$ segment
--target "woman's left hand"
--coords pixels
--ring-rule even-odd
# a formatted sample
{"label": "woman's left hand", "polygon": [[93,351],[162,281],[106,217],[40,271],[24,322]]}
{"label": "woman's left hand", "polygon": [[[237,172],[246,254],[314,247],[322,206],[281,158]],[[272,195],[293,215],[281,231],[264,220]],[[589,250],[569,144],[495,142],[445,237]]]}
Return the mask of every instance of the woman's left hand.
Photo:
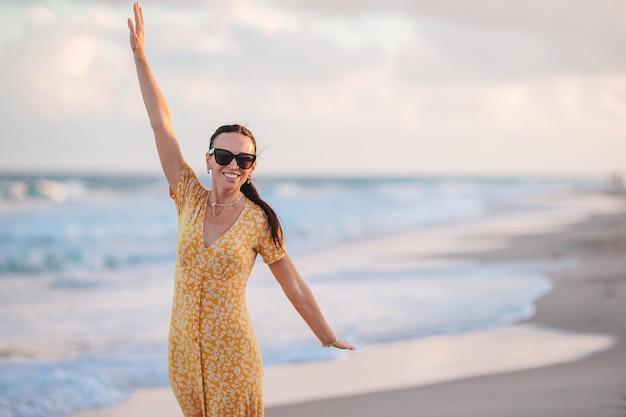
{"label": "woman's left hand", "polygon": [[337,339],[329,346],[327,347],[334,347],[340,349],[355,350],[355,347],[349,342],[344,340],[338,339]]}

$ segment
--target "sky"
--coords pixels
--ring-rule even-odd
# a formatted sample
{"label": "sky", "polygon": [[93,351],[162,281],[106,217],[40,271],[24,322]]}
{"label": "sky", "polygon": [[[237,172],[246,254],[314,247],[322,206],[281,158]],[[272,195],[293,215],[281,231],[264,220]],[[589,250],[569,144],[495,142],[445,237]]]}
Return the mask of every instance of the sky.
{"label": "sky", "polygon": [[[405,175],[530,175],[537,176],[601,175],[626,171],[626,3],[622,0],[275,0],[259,1],[237,0],[142,1],[146,28],[146,51],[156,77],[168,101],[185,160],[201,171],[210,134],[222,124],[239,123],[251,128],[259,144],[258,175],[372,176]],[[152,135],[140,95],[125,20],[133,14],[131,1],[49,0],[0,0],[0,171],[154,173],[160,170]]]}

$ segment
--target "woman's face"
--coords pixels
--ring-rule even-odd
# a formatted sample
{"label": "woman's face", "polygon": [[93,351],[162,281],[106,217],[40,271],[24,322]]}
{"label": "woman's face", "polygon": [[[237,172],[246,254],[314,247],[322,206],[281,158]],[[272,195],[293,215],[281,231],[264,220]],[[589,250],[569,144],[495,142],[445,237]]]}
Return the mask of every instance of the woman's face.
{"label": "woman's face", "polygon": [[[256,167],[256,160],[249,169],[243,169],[237,163],[236,157],[234,158],[226,165],[221,165],[216,162],[215,155],[206,154],[207,169],[212,169],[213,187],[217,186],[226,190],[235,189],[239,189],[249,178]],[[234,132],[227,132],[219,135],[213,140],[212,148],[217,149],[226,150],[234,155],[245,154],[255,154],[255,147],[252,139],[240,133]]]}

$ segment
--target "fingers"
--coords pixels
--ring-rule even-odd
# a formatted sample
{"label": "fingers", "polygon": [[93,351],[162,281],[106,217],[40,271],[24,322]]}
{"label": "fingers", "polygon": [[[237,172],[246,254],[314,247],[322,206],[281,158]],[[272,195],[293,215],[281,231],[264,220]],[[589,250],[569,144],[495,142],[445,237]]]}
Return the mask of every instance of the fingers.
{"label": "fingers", "polygon": [[143,17],[142,10],[137,1],[133,6],[134,14],[134,21],[131,17],[127,21],[130,33],[131,48],[135,50],[143,47]]}
{"label": "fingers", "polygon": [[138,3],[134,3],[133,9],[134,11],[134,25],[133,23],[133,19],[131,18],[128,19],[128,23],[129,27],[134,31],[132,32],[138,33],[142,31],[143,29],[143,17],[142,10]]}
{"label": "fingers", "polygon": [[142,8],[140,7],[138,2],[137,1],[134,5],[134,11],[136,27],[136,31],[139,32],[143,31],[143,17]]}
{"label": "fingers", "polygon": [[340,349],[355,350],[355,348],[352,344],[348,342],[343,340],[339,340],[337,344],[336,342],[334,345],[335,347]]}

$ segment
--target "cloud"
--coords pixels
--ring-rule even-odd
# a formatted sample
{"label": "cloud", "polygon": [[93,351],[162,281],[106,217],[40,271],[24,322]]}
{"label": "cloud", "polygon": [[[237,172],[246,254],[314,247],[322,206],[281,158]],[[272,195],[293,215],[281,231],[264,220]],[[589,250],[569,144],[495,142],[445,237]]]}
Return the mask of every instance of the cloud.
{"label": "cloud", "polygon": [[350,15],[386,11],[392,11],[411,14],[416,17],[422,17],[482,28],[497,28],[510,31],[511,30],[550,32],[564,31],[578,33],[582,30],[598,31],[618,29],[622,27],[621,18],[626,10],[626,6],[621,0],[555,0],[547,2],[542,0],[528,0],[524,2],[509,0],[476,0],[470,1],[448,0],[440,0],[436,2],[425,0],[372,0],[365,2],[358,0],[333,1],[329,0],[272,0],[276,4],[298,8],[336,14]]}
{"label": "cloud", "polygon": [[84,117],[93,117],[111,107],[115,87],[121,77],[126,75],[131,69],[127,54],[116,41],[121,25],[119,20],[110,8],[100,5],[93,6],[86,15],[69,18],[56,18],[52,12],[38,5],[29,6],[26,16],[28,29],[19,37],[4,46],[5,64],[0,71],[0,85],[11,97],[13,113],[49,119]]}
{"label": "cloud", "polygon": [[147,21],[147,52],[154,69],[174,108],[179,105],[196,109],[211,109],[211,116],[229,120],[242,118],[247,121],[258,115],[296,119],[310,117],[320,113],[328,113],[340,100],[336,93],[333,100],[320,96],[319,91],[337,90],[337,84],[355,85],[363,74],[377,69],[383,61],[383,48],[366,44],[347,47],[320,30],[319,26],[301,17],[286,16],[279,11],[261,9],[251,3],[246,6],[236,4],[231,7],[223,6],[217,14],[214,10],[197,13],[192,21],[176,15],[167,15]]}
{"label": "cloud", "polygon": [[199,73],[206,77],[215,77],[219,82],[226,78],[231,80],[284,81],[299,79],[329,79],[339,75],[346,69],[369,65],[379,59],[380,51],[368,44],[349,48],[337,42],[305,18],[285,15],[279,11],[267,10],[250,3],[235,3],[228,7],[222,6],[218,12],[211,10],[200,11],[194,20],[169,16],[157,22],[147,21],[147,40],[149,56],[156,66],[190,73]]}
{"label": "cloud", "polygon": [[27,15],[27,19],[30,24],[34,26],[48,26],[55,21],[55,17],[52,12],[40,5],[36,4],[28,8]]}
{"label": "cloud", "polygon": [[[402,54],[415,63],[414,76],[432,80],[434,72],[444,77],[459,78],[460,72],[453,69],[460,68],[471,76],[479,74],[514,77],[559,71],[583,71],[588,72],[626,70],[626,55],[622,53],[619,46],[626,44],[626,28],[622,18],[626,13],[626,3],[616,0],[558,0],[554,1],[532,0],[522,2],[509,0],[483,0],[469,1],[447,0],[436,1],[422,0],[398,0],[361,2],[354,0],[340,1],[274,0],[278,4],[291,7],[295,10],[308,10],[349,19],[364,15],[378,15],[382,12],[391,13],[401,13],[413,19],[419,39],[428,39],[431,49],[437,51],[442,60],[428,61],[432,56],[415,55],[415,48],[408,47]],[[404,69],[400,72],[406,76],[410,73]]]}

